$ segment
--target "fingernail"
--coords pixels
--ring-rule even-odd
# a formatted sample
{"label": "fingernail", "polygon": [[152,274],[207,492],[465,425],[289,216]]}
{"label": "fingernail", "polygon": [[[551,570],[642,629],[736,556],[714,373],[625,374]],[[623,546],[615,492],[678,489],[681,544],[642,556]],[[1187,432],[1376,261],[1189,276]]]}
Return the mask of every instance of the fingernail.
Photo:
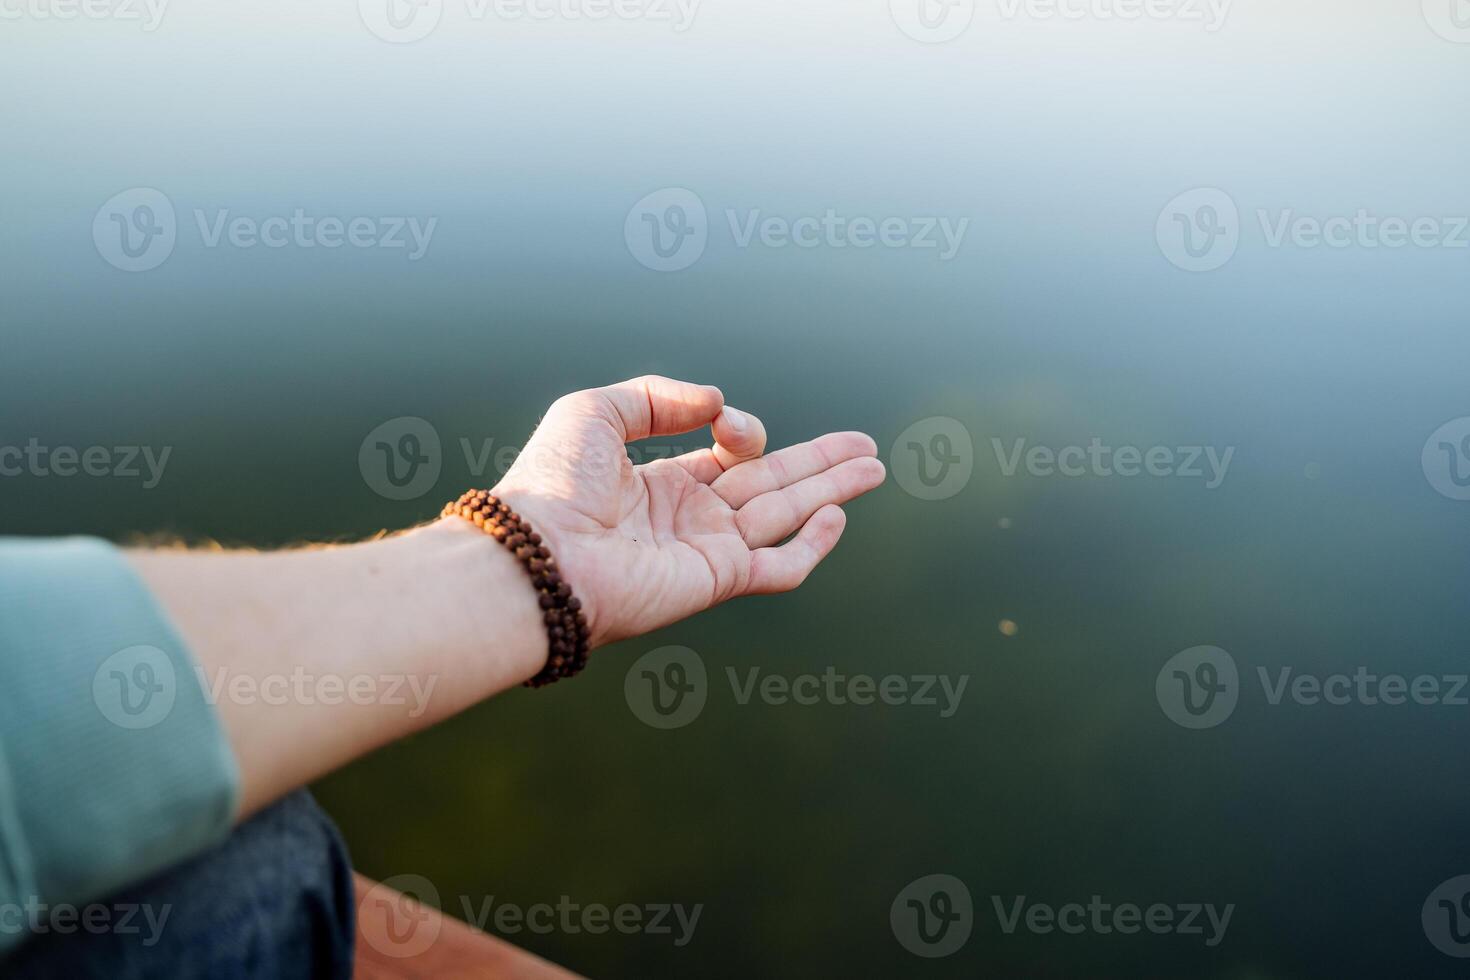
{"label": "fingernail", "polygon": [[746,416],[741,412],[729,406],[725,406],[722,410],[722,415],[726,425],[736,433],[742,433],[746,430],[748,423]]}

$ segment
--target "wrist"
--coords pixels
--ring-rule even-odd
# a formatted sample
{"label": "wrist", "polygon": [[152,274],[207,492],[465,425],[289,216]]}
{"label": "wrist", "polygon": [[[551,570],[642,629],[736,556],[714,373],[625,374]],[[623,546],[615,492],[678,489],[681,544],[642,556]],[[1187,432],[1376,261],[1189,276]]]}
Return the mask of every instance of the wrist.
{"label": "wrist", "polygon": [[578,600],[588,625],[590,649],[595,649],[607,642],[603,628],[606,621],[596,601],[592,570],[589,566],[588,552],[577,545],[586,543],[578,540],[587,533],[567,529],[568,519],[557,520],[559,503],[537,494],[521,490],[503,481],[490,491],[532,525],[541,536],[553,559],[557,562],[562,576]]}
{"label": "wrist", "polygon": [[460,517],[445,517],[407,532],[399,538],[417,551],[417,557],[409,562],[415,576],[425,581],[433,598],[428,607],[431,629],[446,625],[449,641],[443,654],[453,662],[452,673],[467,680],[470,703],[534,677],[547,660],[548,644],[535,589],[512,555],[504,547]]}
{"label": "wrist", "polygon": [[512,556],[532,585],[548,641],[548,653],[541,670],[526,682],[527,686],[540,687],[577,675],[587,664],[590,651],[589,623],[580,597],[574,595],[560,563],[552,553],[550,543],[527,516],[491,492],[483,489],[469,489],[444,507],[443,516],[460,518],[504,547]]}

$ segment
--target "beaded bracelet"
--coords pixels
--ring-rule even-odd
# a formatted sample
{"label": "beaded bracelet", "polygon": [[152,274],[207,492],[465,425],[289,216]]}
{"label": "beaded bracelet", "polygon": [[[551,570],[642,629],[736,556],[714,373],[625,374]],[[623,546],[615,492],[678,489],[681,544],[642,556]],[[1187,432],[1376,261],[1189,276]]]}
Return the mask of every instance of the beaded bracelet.
{"label": "beaded bracelet", "polygon": [[570,587],[560,574],[557,564],[539,534],[506,504],[487,491],[471,489],[444,507],[443,516],[456,515],[470,521],[508,548],[527,570],[537,591],[549,642],[548,658],[545,666],[524,685],[536,688],[573,676],[586,666],[589,648],[588,624],[579,599],[572,595]]}

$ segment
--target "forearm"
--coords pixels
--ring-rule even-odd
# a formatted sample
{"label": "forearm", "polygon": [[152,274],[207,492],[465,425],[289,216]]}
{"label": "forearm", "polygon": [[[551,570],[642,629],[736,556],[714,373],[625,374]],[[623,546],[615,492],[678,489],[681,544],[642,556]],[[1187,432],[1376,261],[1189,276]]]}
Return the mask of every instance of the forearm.
{"label": "forearm", "polygon": [[240,818],[370,750],[435,723],[534,675],[545,661],[547,642],[534,590],[511,554],[467,523],[452,518],[388,538],[346,546],[279,552],[134,551],[129,558],[175,622],[200,665],[206,696],[215,704],[241,771]]}
{"label": "forearm", "polygon": [[[542,554],[515,556],[482,529],[458,517],[362,544],[277,552],[121,551],[100,541],[0,542],[0,784],[0,801],[20,801],[0,818],[0,900],[87,900],[146,876],[222,840],[231,824],[357,757],[542,673],[555,641],[563,670],[580,666],[584,644],[642,635],[734,597],[794,590],[834,547],[847,521],[840,505],[883,482],[874,442],[862,433],[833,433],[766,455],[764,428],[754,416],[729,408],[718,389],[650,376],[557,399],[496,491],[556,558],[555,583],[543,565],[538,586],[528,573]],[[709,425],[714,446],[634,467],[622,448],[629,441],[681,434]],[[562,582],[576,592],[571,663],[567,659],[567,619],[540,607],[574,609]]]}

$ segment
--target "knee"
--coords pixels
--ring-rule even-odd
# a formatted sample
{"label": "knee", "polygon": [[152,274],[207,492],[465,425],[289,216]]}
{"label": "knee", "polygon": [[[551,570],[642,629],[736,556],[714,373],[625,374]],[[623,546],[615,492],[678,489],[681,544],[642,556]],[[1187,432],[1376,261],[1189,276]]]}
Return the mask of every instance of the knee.
{"label": "knee", "polygon": [[227,978],[347,978],[351,976],[355,923],[350,859],[337,829],[306,791],[286,797],[241,825],[218,847],[160,875],[97,903],[118,914],[130,909],[137,930],[116,928],[96,933],[39,933],[21,946],[0,971],[7,977],[143,978],[157,976]]}

